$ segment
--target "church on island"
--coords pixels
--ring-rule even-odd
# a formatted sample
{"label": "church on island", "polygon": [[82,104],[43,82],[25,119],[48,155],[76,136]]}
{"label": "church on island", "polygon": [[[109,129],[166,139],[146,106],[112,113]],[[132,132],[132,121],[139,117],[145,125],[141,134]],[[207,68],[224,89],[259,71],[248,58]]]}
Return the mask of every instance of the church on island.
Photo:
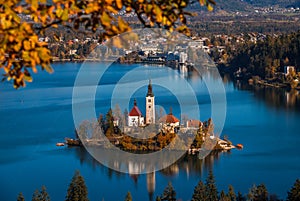
{"label": "church on island", "polygon": [[155,97],[152,88],[152,84],[150,79],[148,86],[148,90],[145,98],[146,103],[145,106],[146,116],[144,117],[142,113],[137,104],[137,102],[135,98],[134,100],[134,104],[128,115],[128,120],[127,124],[129,128],[136,127],[144,127],[151,124],[159,123],[161,126],[163,130],[170,132],[175,132],[180,126],[180,122],[172,113],[172,111],[168,114],[164,116],[157,120],[156,121],[155,101]]}

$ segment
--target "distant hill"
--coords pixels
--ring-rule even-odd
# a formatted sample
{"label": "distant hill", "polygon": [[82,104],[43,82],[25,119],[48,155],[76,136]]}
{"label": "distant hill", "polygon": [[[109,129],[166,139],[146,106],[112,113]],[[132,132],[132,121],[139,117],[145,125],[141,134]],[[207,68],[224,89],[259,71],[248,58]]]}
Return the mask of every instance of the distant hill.
{"label": "distant hill", "polygon": [[243,1],[251,5],[256,6],[265,7],[269,6],[273,6],[277,5],[281,7],[300,7],[300,1],[298,0],[245,0]]}
{"label": "distant hill", "polygon": [[[283,8],[290,7],[300,7],[300,1],[298,0],[215,0],[217,5],[216,6],[215,10],[232,11],[248,11],[253,10],[253,7],[263,7],[278,6]],[[206,9],[205,7],[201,7],[198,2],[195,3],[191,5],[190,4],[190,9],[202,10]]]}
{"label": "distant hill", "polygon": [[[241,0],[215,0],[216,4],[215,10],[232,11],[245,11],[251,8],[252,6],[248,3]],[[191,8],[189,9],[202,10],[206,10],[206,8],[205,7],[201,7],[198,2],[195,3],[189,6]]]}

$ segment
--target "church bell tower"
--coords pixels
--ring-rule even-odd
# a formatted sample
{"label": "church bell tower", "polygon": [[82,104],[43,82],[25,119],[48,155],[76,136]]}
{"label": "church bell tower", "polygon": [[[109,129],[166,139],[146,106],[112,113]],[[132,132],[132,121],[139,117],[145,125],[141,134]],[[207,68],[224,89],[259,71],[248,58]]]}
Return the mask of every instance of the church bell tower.
{"label": "church bell tower", "polygon": [[145,123],[148,124],[154,124],[155,122],[155,99],[152,89],[151,79],[150,81],[149,79],[148,90],[146,97],[146,119]]}

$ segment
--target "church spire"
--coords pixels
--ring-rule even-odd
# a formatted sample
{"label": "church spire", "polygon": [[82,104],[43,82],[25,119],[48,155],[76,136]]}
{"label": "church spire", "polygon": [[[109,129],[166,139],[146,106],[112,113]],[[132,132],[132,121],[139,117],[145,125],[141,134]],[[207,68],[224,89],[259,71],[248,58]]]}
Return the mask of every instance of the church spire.
{"label": "church spire", "polygon": [[134,101],[134,106],[137,106],[137,102],[135,98]]}
{"label": "church spire", "polygon": [[147,98],[148,96],[153,97],[154,95],[152,89],[152,87],[151,78],[149,81],[148,87]]}

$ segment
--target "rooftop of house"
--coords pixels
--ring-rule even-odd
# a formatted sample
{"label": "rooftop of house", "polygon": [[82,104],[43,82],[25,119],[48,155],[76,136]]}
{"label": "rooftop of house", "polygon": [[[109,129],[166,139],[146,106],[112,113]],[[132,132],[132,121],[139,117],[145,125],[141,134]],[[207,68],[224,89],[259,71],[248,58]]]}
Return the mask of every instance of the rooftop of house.
{"label": "rooftop of house", "polygon": [[135,99],[134,101],[134,105],[129,114],[129,116],[142,116],[142,114],[137,105],[137,101]]}

